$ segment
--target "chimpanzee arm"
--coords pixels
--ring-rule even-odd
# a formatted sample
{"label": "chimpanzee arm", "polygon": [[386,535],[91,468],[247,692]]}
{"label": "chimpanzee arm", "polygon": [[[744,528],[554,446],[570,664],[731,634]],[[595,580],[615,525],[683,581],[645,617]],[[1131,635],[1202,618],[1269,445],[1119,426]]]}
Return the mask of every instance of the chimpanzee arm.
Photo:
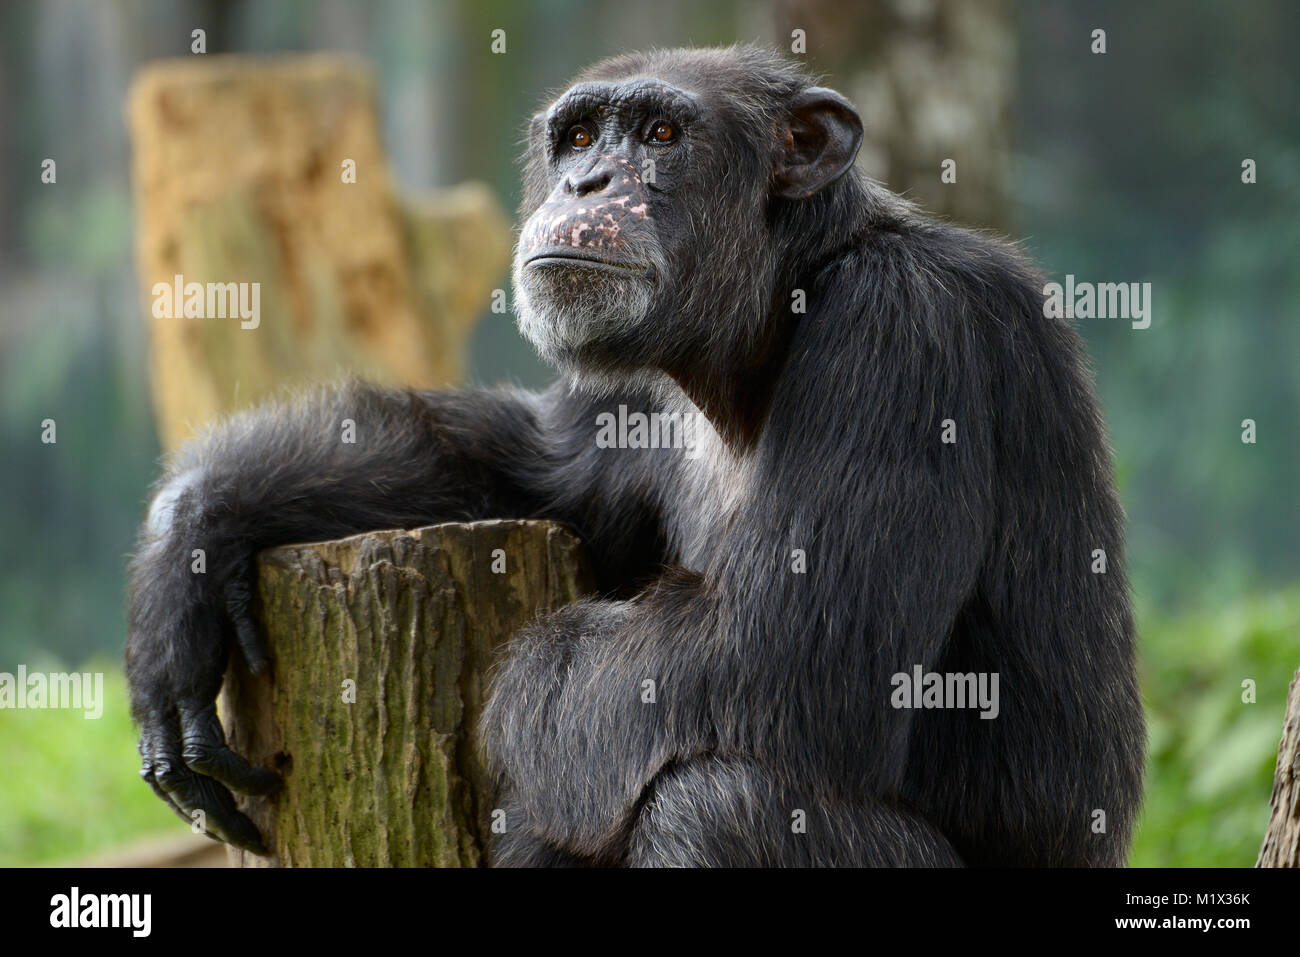
{"label": "chimpanzee arm", "polygon": [[679,755],[710,752],[716,743],[704,695],[711,681],[729,670],[722,632],[700,617],[707,602],[699,576],[674,571],[635,601],[590,601],[568,606],[520,630],[494,677],[479,731],[491,769],[509,797],[507,830],[530,830],[547,844],[595,863],[617,863],[635,807],[657,772]]}
{"label": "chimpanzee arm", "polygon": [[[231,647],[237,646],[254,672],[266,667],[268,657],[251,614],[257,551],[290,541],[321,540],[366,530],[481,518],[550,517],[574,523],[599,555],[623,548],[611,530],[634,537],[647,521],[633,489],[619,496],[620,477],[599,472],[605,460],[611,468],[629,465],[616,458],[581,460],[590,442],[562,434],[589,421],[582,399],[560,386],[543,395],[481,391],[415,393],[354,385],[320,391],[289,405],[269,405],[234,417],[181,450],[160,482],[131,569],[126,661],[134,714],[141,725],[142,777],[185,819],[201,808],[213,835],[253,850],[260,846],[253,824],[237,812],[227,786],[262,794],[279,784],[274,773],[252,767],[226,747],[213,707]],[[602,497],[599,521],[585,521],[590,497]]]}

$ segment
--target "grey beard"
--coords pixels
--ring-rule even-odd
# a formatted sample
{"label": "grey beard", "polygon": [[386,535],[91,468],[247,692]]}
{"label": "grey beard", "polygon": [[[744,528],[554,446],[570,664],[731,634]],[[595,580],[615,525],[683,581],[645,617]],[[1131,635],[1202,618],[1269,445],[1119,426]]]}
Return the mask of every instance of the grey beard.
{"label": "grey beard", "polygon": [[614,277],[579,267],[563,270],[548,268],[545,275],[523,269],[517,261],[511,273],[515,289],[514,309],[519,330],[535,347],[545,361],[558,366],[582,351],[585,346],[637,326],[647,318],[653,304],[654,284],[648,277]]}

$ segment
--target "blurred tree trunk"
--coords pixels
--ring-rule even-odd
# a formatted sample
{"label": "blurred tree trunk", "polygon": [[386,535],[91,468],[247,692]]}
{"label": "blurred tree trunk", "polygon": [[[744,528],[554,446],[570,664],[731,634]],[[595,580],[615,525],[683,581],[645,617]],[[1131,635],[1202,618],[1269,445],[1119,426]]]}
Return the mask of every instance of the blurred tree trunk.
{"label": "blurred tree trunk", "polygon": [[[137,257],[143,304],[150,321],[153,394],[163,446],[174,447],[216,416],[250,404],[286,386],[351,375],[394,385],[434,388],[462,379],[464,345],[493,288],[502,283],[510,249],[510,225],[496,198],[482,184],[468,184],[408,200],[396,195],[379,135],[373,80],[366,66],[349,58],[319,54],[270,58],[212,55],[151,63],[137,76],[129,95],[128,114],[133,151]],[[184,314],[176,301],[158,315],[156,285],[174,290],[178,275],[184,285],[256,284],[260,304],[257,321]]]}
{"label": "blurred tree trunk", "polygon": [[577,539],[558,524],[533,521],[490,521],[363,534],[337,541],[275,548],[260,557],[260,593],[264,624],[275,662],[274,675],[255,679],[236,663],[228,672],[221,704],[231,746],[257,764],[282,772],[286,788],[271,798],[239,798],[274,854],[270,859],[230,849],[234,866],[476,866],[482,862],[493,809],[491,783],[482,765],[474,733],[484,702],[486,677],[499,645],[533,616],[577,599],[592,588],[590,574]]}
{"label": "blurred tree trunk", "polygon": [[1271,801],[1272,813],[1257,863],[1257,867],[1300,867],[1300,671],[1296,671],[1291,682],[1277,762]]}
{"label": "blurred tree trunk", "polygon": [[[868,3],[844,3],[837,0],[777,0],[775,15],[776,42],[789,54],[793,29],[806,31],[808,62],[814,69],[827,72],[826,83],[848,96],[861,111],[866,133],[858,163],[864,172],[933,212],[973,226],[1009,232],[1009,176],[1011,115],[1016,74],[1015,31],[1010,0],[884,0]],[[956,161],[956,183],[941,182],[942,164],[947,158]]]}

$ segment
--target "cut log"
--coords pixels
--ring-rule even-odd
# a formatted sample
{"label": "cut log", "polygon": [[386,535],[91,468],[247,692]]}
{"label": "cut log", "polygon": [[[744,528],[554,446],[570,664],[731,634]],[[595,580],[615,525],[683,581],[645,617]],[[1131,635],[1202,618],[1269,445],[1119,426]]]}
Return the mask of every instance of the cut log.
{"label": "cut log", "polygon": [[1271,801],[1272,812],[1257,864],[1258,867],[1300,867],[1300,670],[1291,681],[1278,755]]}
{"label": "cut log", "polygon": [[[152,391],[163,446],[172,449],[220,416],[301,384],[351,376],[389,385],[431,389],[462,380],[467,339],[495,287],[503,285],[510,246],[509,221],[493,193],[481,184],[466,184],[429,194],[407,196],[394,186],[380,137],[373,78],[365,64],[347,57],[319,54],[303,56],[207,56],[152,62],[135,78],[128,102],[139,280],[150,328]],[[235,314],[233,295],[245,294],[249,313],[257,292],[257,319]]]}
{"label": "cut log", "polygon": [[591,575],[576,537],[562,527],[549,522],[491,521],[362,534],[338,541],[281,547],[262,553],[259,566],[262,618],[275,663],[274,674],[254,679],[239,662],[229,668],[221,704],[231,746],[255,764],[277,769],[285,778],[285,789],[271,798],[241,798],[241,805],[258,826],[272,854],[268,858],[230,849],[233,866],[476,866],[482,863],[493,807],[491,782],[483,766],[474,733],[483,707],[487,676],[499,645],[534,615],[573,601],[591,589]]}

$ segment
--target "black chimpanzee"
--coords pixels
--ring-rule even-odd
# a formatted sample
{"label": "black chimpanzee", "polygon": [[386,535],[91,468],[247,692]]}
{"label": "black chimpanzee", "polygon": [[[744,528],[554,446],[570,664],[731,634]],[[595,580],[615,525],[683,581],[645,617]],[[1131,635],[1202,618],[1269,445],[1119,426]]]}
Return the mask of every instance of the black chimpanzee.
{"label": "black chimpanzee", "polygon": [[[251,617],[255,553],[271,545],[383,528],[492,517],[547,517],[572,524],[592,550],[604,595],[540,619],[517,636],[495,677],[480,736],[501,785],[508,831],[493,849],[496,864],[1114,865],[1124,863],[1140,798],[1144,740],[1118,504],[1106,438],[1076,332],[1044,312],[1040,280],[1013,250],[994,240],[929,220],[852,169],[863,127],[851,104],[782,59],[752,47],[626,55],[597,64],[532,121],[514,279],[520,328],[564,375],[549,391],[397,391],[354,385],[240,415],[179,452],[159,485],[133,566],[127,663],[147,782],[179,812],[202,807],[216,836],[255,849],[260,839],[226,787],[264,793],[278,780],[228,750],[212,707],[232,647],[257,671],[269,661]],[[650,413],[701,425],[686,449],[598,440],[602,429]],[[978,681],[998,694],[991,708],[944,697]],[[190,574],[189,555],[206,548],[207,575]],[[356,421],[356,443],[340,442],[342,419]]]}

